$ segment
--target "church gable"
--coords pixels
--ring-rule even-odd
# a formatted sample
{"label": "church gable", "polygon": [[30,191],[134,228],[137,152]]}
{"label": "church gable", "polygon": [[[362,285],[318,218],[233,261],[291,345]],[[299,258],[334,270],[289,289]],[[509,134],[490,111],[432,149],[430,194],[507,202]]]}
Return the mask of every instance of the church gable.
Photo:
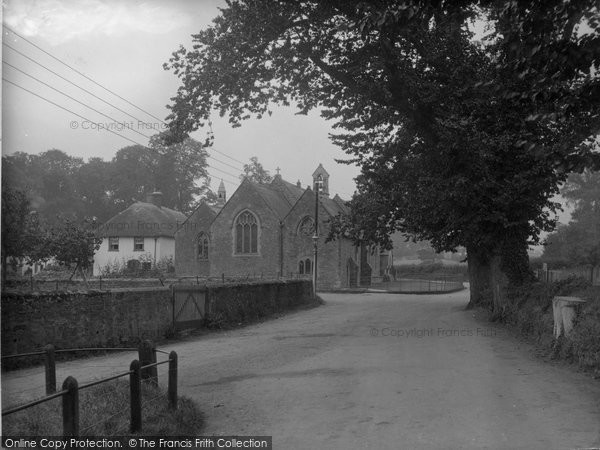
{"label": "church gable", "polygon": [[203,200],[192,213],[179,227],[175,235],[175,269],[178,276],[209,276],[210,252],[210,246],[211,240],[210,227],[216,215],[215,210]]}
{"label": "church gable", "polygon": [[267,186],[260,185],[244,180],[216,217],[211,226],[211,235],[213,239],[211,245],[211,274],[215,276],[259,273],[275,275],[280,271],[280,249],[281,221],[283,217],[289,210],[289,206],[286,200]]}

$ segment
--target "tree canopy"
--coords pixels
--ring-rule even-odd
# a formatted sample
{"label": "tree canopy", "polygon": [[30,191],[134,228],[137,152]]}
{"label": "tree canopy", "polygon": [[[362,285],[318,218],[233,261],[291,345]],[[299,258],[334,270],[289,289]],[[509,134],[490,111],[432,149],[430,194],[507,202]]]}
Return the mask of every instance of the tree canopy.
{"label": "tree canopy", "polygon": [[209,185],[209,179],[207,171],[207,151],[196,141],[190,138],[178,144],[166,145],[164,135],[155,135],[147,148],[137,145],[121,148],[109,162],[95,156],[86,161],[80,158],[73,157],[60,150],[54,149],[34,155],[19,152],[2,158],[2,175],[4,184],[25,193],[31,206],[49,226],[62,224],[65,219],[80,221],[86,218],[93,218],[102,223],[126,208],[134,201],[145,201],[146,194],[158,189],[163,192],[163,202],[165,206],[187,213],[192,210],[199,197],[213,198]]}
{"label": "tree canopy", "polygon": [[268,170],[266,170],[258,160],[257,156],[252,156],[248,164],[244,164],[243,172],[240,176],[240,180],[247,179],[254,182],[262,184],[270,183],[273,179]]}
{"label": "tree canopy", "polygon": [[[213,112],[228,116],[234,127],[251,116],[262,117],[275,105],[296,104],[301,114],[318,107],[323,117],[333,121],[338,132],[331,138],[351,157],[346,162],[361,165],[357,195],[351,203],[354,211],[351,223],[339,224],[343,229],[358,228],[355,237],[386,245],[394,229],[431,242],[437,251],[452,250],[461,245],[467,247],[470,265],[481,267],[493,265],[514,283],[527,279],[526,255],[527,243],[537,241],[541,231],[552,229],[557,205],[551,200],[568,173],[599,162],[594,139],[599,130],[597,61],[600,55],[598,11],[594,1],[398,1],[358,0],[310,1],[230,0],[211,26],[195,35],[193,49],[180,48],[164,67],[178,74],[182,83],[172,104],[171,131],[179,139],[208,122]],[[469,25],[476,20],[486,21],[492,30],[484,41],[476,41]],[[500,282],[486,276],[488,285]]]}

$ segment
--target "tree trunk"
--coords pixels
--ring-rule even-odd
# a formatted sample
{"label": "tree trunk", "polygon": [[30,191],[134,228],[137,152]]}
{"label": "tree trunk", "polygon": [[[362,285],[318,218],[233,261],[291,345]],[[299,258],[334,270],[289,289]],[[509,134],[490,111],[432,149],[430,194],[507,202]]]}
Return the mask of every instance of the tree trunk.
{"label": "tree trunk", "polygon": [[525,283],[531,282],[534,278],[529,264],[528,247],[528,228],[524,226],[522,227],[516,227],[508,231],[503,240],[500,247],[499,252],[501,258],[500,265],[500,270],[506,275],[508,282],[511,286],[519,286]]}
{"label": "tree trunk", "polygon": [[508,299],[506,292],[508,286],[519,286],[532,280],[527,251],[528,246],[527,241],[528,236],[526,227],[509,230],[503,238],[498,240],[498,244],[492,247],[467,246],[468,263],[470,287],[470,301],[467,308],[482,306],[489,308],[492,320],[498,320],[504,317],[509,306]]}
{"label": "tree trunk", "polygon": [[7,268],[8,261],[8,257],[5,256],[2,261],[2,287],[4,287],[6,286]]}
{"label": "tree trunk", "polygon": [[499,320],[503,318],[508,307],[508,303],[506,293],[506,289],[509,283],[509,278],[503,270],[503,260],[500,248],[497,248],[493,253],[490,262],[490,277],[491,299],[491,320]]}
{"label": "tree trunk", "polygon": [[491,292],[490,289],[490,266],[489,253],[482,249],[475,246],[467,246],[467,255],[470,291],[470,300],[467,306],[468,309],[480,306],[486,306],[489,301]]}

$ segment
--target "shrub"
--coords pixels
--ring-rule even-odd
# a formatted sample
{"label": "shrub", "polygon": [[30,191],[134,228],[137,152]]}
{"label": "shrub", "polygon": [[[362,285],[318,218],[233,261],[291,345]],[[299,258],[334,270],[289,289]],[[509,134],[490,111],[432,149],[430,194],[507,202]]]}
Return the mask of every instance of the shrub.
{"label": "shrub", "polygon": [[[514,326],[520,334],[533,339],[541,350],[554,356],[574,362],[584,369],[600,372],[600,286],[591,286],[589,282],[582,278],[572,277],[555,283],[547,284],[538,282],[517,288],[508,291],[509,305],[502,318],[505,322]],[[556,296],[578,296],[588,301],[578,309],[573,329],[568,339],[555,340],[553,334],[553,318],[552,299]]]}

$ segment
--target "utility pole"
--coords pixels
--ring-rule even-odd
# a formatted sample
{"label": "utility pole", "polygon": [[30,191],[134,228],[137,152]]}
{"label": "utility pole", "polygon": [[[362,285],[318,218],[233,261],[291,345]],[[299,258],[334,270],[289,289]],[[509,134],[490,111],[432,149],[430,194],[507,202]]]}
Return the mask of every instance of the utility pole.
{"label": "utility pole", "polygon": [[322,181],[322,175],[319,175],[315,182],[314,190],[315,192],[315,205],[314,228],[313,240],[314,248],[313,277],[313,292],[315,299],[317,295],[317,274],[318,246],[318,223],[319,197],[320,189]]}

